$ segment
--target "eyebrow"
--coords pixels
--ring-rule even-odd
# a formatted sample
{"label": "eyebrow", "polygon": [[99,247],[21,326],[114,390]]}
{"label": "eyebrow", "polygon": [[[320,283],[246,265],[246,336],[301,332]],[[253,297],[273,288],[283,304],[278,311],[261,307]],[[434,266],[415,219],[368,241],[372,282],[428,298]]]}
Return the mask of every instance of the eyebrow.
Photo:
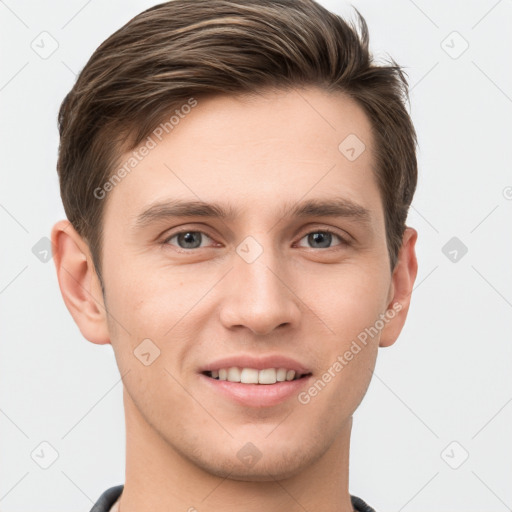
{"label": "eyebrow", "polygon": [[[196,217],[221,219],[225,221],[233,220],[240,215],[240,211],[230,204],[210,203],[199,201],[188,201],[175,199],[154,204],[137,216],[135,223],[135,228],[143,228],[155,222],[167,220],[177,217]],[[313,199],[304,201],[300,203],[291,205],[287,203],[282,207],[283,217],[295,217],[299,218],[308,217],[334,217],[351,218],[362,224],[371,224],[371,214],[368,209],[346,198],[337,197],[328,199]]]}

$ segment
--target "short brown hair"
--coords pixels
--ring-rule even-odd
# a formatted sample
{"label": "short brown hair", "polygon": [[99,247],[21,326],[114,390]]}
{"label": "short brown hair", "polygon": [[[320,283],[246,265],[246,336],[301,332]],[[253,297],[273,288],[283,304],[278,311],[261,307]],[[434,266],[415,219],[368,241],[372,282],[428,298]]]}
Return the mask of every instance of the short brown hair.
{"label": "short brown hair", "polygon": [[408,210],[415,191],[417,179],[416,134],[404,102],[408,99],[407,82],[403,72],[394,60],[382,65],[375,64],[369,50],[367,23],[356,9],[360,30],[312,0],[173,0],[153,7],[136,16],[102,43],[91,57],[62,103],[58,116],[60,136],[58,165],[61,195],[67,218],[89,245],[96,269],[101,281],[102,214],[105,204],[92,193],[109,179],[123,154],[136,148],[171,111],[193,97],[255,93],[269,87],[284,89],[300,86],[318,86],[328,91],[342,91],[355,100],[370,120],[375,141],[376,176],[384,207],[387,243],[391,269],[395,267],[402,240]]}

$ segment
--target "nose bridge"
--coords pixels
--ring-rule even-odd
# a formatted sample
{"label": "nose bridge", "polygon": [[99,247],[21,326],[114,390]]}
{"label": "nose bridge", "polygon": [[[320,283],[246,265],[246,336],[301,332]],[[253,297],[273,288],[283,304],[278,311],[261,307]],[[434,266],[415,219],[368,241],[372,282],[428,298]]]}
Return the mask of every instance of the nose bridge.
{"label": "nose bridge", "polygon": [[277,253],[278,249],[271,242],[271,235],[262,235],[257,238],[253,236],[246,237],[236,248],[233,263],[233,270],[229,273],[230,289],[222,310],[222,317],[226,327],[242,325],[259,334],[265,334],[284,324],[294,324],[298,321],[300,313],[295,296],[290,290],[291,285],[285,285],[287,272],[283,265],[283,258]]}

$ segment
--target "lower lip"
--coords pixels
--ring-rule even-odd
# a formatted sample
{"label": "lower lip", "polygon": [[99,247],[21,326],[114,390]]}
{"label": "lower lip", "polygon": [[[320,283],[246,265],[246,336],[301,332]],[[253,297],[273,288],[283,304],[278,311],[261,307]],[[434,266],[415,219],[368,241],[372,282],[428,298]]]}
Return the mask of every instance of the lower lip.
{"label": "lower lip", "polygon": [[271,407],[279,404],[294,396],[297,396],[299,392],[309,381],[311,376],[291,381],[278,382],[274,384],[244,384],[214,379],[200,373],[200,377],[204,380],[207,385],[211,386],[213,390],[220,393],[238,403],[244,406],[255,407]]}

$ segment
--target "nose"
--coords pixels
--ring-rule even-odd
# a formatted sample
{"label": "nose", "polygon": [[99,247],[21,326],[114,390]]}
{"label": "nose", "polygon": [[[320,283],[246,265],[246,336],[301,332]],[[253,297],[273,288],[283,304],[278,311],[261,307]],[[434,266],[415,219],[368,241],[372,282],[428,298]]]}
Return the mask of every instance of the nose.
{"label": "nose", "polygon": [[220,314],[221,323],[228,329],[238,329],[247,328],[255,335],[267,335],[280,328],[297,328],[301,317],[300,300],[293,291],[294,285],[291,273],[284,262],[269,250],[265,249],[255,261],[249,262],[235,253],[233,259],[233,268],[223,281],[223,296]]}

